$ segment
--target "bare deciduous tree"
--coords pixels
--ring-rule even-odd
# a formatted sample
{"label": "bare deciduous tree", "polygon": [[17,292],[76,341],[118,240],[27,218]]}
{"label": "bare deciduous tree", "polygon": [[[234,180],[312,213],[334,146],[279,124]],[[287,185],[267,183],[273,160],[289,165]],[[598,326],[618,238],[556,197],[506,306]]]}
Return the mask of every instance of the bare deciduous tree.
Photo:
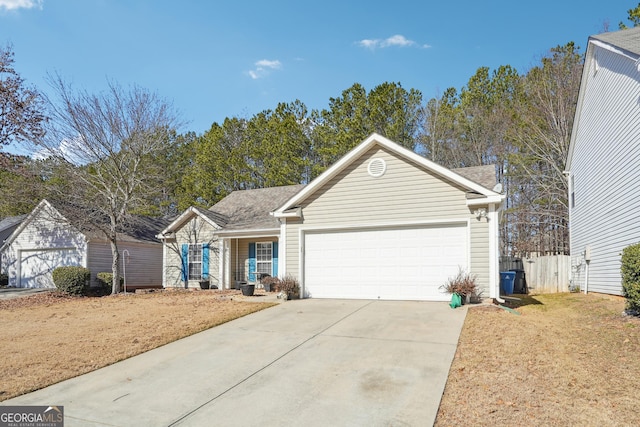
{"label": "bare deciduous tree", "polygon": [[113,293],[119,292],[119,264],[118,235],[131,227],[135,227],[136,212],[143,211],[156,197],[162,186],[163,171],[155,156],[165,150],[169,141],[169,134],[178,124],[176,114],[169,103],[155,94],[136,86],[127,89],[110,82],[107,90],[95,95],[83,90],[75,91],[57,75],[50,80],[59,99],[49,101],[51,120],[46,138],[36,145],[40,155],[54,158],[59,166],[56,180],[48,183],[50,197],[55,197],[66,205],[65,214],[72,223],[80,228],[90,228],[101,231],[110,243],[112,255]]}

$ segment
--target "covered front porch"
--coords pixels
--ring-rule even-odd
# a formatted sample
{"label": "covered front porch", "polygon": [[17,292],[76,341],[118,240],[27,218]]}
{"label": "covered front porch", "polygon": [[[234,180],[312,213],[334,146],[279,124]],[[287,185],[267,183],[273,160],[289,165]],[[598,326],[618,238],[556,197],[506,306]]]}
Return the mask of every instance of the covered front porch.
{"label": "covered front porch", "polygon": [[272,234],[263,234],[258,233],[250,235],[223,235],[219,236],[219,281],[218,288],[223,289],[238,289],[243,284],[255,284],[257,288],[262,288],[261,279],[270,276],[278,277],[279,261],[279,236]]}

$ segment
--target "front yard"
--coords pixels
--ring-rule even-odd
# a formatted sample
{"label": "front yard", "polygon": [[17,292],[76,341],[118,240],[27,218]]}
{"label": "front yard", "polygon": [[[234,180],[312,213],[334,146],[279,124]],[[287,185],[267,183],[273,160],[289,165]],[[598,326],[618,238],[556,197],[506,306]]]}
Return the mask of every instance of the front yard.
{"label": "front yard", "polygon": [[[437,426],[480,425],[578,425],[619,426],[637,424],[637,410],[640,400],[637,387],[640,376],[640,319],[622,316],[624,299],[598,295],[556,294],[524,297],[519,306],[512,305],[522,315],[516,315],[493,306],[473,306],[469,309],[436,421]],[[0,400],[4,400],[110,364],[244,315],[269,307],[272,303],[244,302],[237,291],[166,291],[140,295],[122,295],[97,298],[74,298],[45,293],[13,300],[0,301],[0,378]]]}
{"label": "front yard", "polygon": [[571,426],[629,426],[638,424],[640,364],[640,319],[622,316],[625,301],[621,298],[591,294],[552,294],[526,297],[521,301],[522,307],[513,306],[522,315],[516,315],[501,309],[487,306],[470,308],[464,326],[436,421],[437,426],[481,425],[492,426]]}
{"label": "front yard", "polygon": [[242,302],[238,291],[165,291],[146,294],[133,294],[102,297],[65,297],[49,292],[0,302],[0,401],[103,367],[242,316],[270,307],[274,303],[252,302]]}

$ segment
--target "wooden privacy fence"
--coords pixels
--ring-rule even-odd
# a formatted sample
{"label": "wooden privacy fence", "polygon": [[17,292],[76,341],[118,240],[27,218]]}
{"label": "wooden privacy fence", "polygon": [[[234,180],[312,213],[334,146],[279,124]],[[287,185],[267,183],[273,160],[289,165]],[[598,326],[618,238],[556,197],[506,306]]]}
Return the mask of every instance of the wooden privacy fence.
{"label": "wooden privacy fence", "polygon": [[569,292],[570,272],[570,267],[571,263],[569,255],[553,255],[551,256],[542,256],[534,258],[523,259],[523,264],[526,280],[530,293],[552,293]]}

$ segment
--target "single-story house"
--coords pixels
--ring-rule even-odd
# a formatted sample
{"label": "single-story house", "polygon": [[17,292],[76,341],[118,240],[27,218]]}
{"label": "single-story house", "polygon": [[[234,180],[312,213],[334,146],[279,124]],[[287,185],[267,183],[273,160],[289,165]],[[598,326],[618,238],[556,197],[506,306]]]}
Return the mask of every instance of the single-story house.
{"label": "single-story house", "polygon": [[[81,230],[71,225],[61,212],[61,207],[56,208],[48,200],[43,200],[18,224],[0,247],[1,259],[0,270],[8,275],[8,283],[10,287],[44,288],[55,288],[51,274],[54,269],[61,266],[80,266],[88,268],[91,272],[91,286],[97,285],[96,275],[101,272],[111,272],[112,258],[110,245],[105,237],[96,232]],[[126,278],[127,288],[146,287],[160,287],[162,278],[162,246],[154,236],[167,224],[146,218],[142,218],[134,231],[118,234],[118,245],[120,252]]]}
{"label": "single-story house", "polygon": [[498,247],[499,211],[504,197],[496,190],[495,166],[487,166],[449,170],[377,134],[373,134],[309,184],[251,190],[235,191],[209,209],[189,208],[159,235],[164,247],[163,286],[198,286],[198,281],[204,279],[223,289],[234,287],[237,282],[255,282],[264,274],[296,277],[300,283],[302,297],[329,298],[423,300],[447,300],[451,298],[440,287],[461,269],[475,276],[484,297],[499,297]]}
{"label": "single-story house", "polygon": [[585,292],[589,291],[618,295],[623,295],[620,270],[621,251],[627,246],[640,242],[640,229],[637,225],[640,215],[640,145],[638,137],[640,126],[640,27],[589,36],[578,100],[565,170],[568,177],[571,268],[571,285]]}

